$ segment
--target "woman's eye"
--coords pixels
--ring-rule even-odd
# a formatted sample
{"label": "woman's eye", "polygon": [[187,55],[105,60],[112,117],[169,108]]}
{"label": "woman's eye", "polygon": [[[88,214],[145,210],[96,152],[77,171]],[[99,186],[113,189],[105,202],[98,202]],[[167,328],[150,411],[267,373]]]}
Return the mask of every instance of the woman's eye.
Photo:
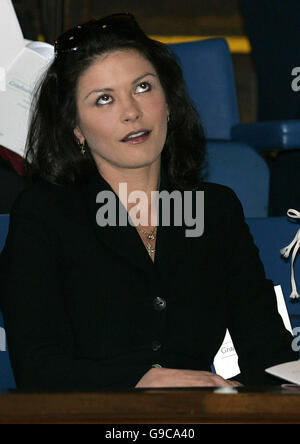
{"label": "woman's eye", "polygon": [[137,87],[137,92],[146,92],[151,90],[151,85],[147,82],[144,82],[140,83]]}
{"label": "woman's eye", "polygon": [[112,97],[108,95],[104,95],[98,98],[96,103],[98,104],[96,105],[106,105],[111,103],[112,101]]}

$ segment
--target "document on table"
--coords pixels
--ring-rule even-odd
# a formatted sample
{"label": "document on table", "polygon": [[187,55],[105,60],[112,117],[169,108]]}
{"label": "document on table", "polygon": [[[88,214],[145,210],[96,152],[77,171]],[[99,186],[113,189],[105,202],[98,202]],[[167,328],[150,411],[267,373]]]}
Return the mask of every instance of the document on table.
{"label": "document on table", "polygon": [[[300,385],[300,360],[280,364],[269,368],[265,370],[267,373],[297,385]],[[293,334],[293,332],[289,317],[286,306],[284,301],[284,297],[282,292],[281,287],[275,287],[276,295],[277,295],[278,309],[282,317],[284,322],[285,328]]]}
{"label": "document on table", "polygon": [[277,377],[287,381],[289,382],[300,386],[300,360],[296,361],[294,361],[281,364],[266,369],[266,373]]}

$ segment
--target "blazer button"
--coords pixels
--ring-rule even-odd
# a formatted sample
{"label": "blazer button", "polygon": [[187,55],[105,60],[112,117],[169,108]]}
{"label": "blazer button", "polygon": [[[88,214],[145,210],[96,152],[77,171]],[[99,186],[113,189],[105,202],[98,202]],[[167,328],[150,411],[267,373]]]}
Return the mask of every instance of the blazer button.
{"label": "blazer button", "polygon": [[154,300],[154,306],[155,310],[159,311],[163,311],[166,308],[167,304],[165,299],[158,297]]}
{"label": "blazer button", "polygon": [[152,350],[155,352],[157,352],[161,350],[162,346],[162,344],[157,341],[154,341],[152,344]]}

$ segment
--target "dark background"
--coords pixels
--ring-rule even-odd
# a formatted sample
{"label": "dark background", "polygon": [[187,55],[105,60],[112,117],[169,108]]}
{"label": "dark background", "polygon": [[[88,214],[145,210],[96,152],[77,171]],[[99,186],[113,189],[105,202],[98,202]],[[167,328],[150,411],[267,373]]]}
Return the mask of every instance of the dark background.
{"label": "dark background", "polygon": [[[53,43],[55,39],[62,31],[92,18],[102,17],[109,14],[126,10],[135,14],[138,20],[146,32],[151,35],[174,36],[189,36],[193,35],[204,36],[216,36],[220,35],[244,37],[246,35],[239,0],[152,0],[146,3],[140,0],[110,0],[105,1],[97,0],[13,0],[25,37],[30,40],[44,39],[49,43]],[[257,92],[256,77],[250,54],[234,53],[233,60],[235,68],[237,89],[240,107],[241,119],[244,123],[256,121],[257,115]]]}
{"label": "dark background", "polygon": [[[244,35],[243,21],[240,10],[240,0],[152,0],[146,3],[140,0],[112,0],[108,1],[94,0],[12,0],[26,28],[28,35],[39,31],[47,36],[54,25],[53,20],[64,7],[63,26],[66,28],[90,19],[99,17],[113,13],[127,10],[135,14],[147,33],[170,35],[176,34],[189,35],[225,34],[230,35]],[[43,18],[43,10],[47,12],[47,19]]]}
{"label": "dark background", "polygon": [[163,29],[164,35],[181,34],[185,35],[215,33],[227,33],[238,35],[243,32],[242,20],[239,9],[239,0],[163,0],[153,0],[149,2],[145,2],[138,0],[134,0],[92,1],[72,0],[73,7],[68,18],[71,22],[78,21],[83,14],[97,17],[124,10],[128,10],[136,15],[147,32],[154,34],[161,34]]}

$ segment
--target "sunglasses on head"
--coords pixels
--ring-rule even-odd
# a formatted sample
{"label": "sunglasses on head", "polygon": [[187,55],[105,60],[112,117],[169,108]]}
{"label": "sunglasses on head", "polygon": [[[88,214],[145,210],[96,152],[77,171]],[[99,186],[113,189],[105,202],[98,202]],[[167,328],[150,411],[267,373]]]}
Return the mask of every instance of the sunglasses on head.
{"label": "sunglasses on head", "polygon": [[110,32],[126,36],[141,34],[145,38],[145,34],[139,26],[134,16],[129,13],[120,13],[118,14],[113,14],[99,20],[93,20],[87,23],[75,27],[61,35],[56,41],[54,45],[55,53],[56,58],[61,54],[79,50],[84,44],[88,36],[92,32],[96,32],[103,35]]}

